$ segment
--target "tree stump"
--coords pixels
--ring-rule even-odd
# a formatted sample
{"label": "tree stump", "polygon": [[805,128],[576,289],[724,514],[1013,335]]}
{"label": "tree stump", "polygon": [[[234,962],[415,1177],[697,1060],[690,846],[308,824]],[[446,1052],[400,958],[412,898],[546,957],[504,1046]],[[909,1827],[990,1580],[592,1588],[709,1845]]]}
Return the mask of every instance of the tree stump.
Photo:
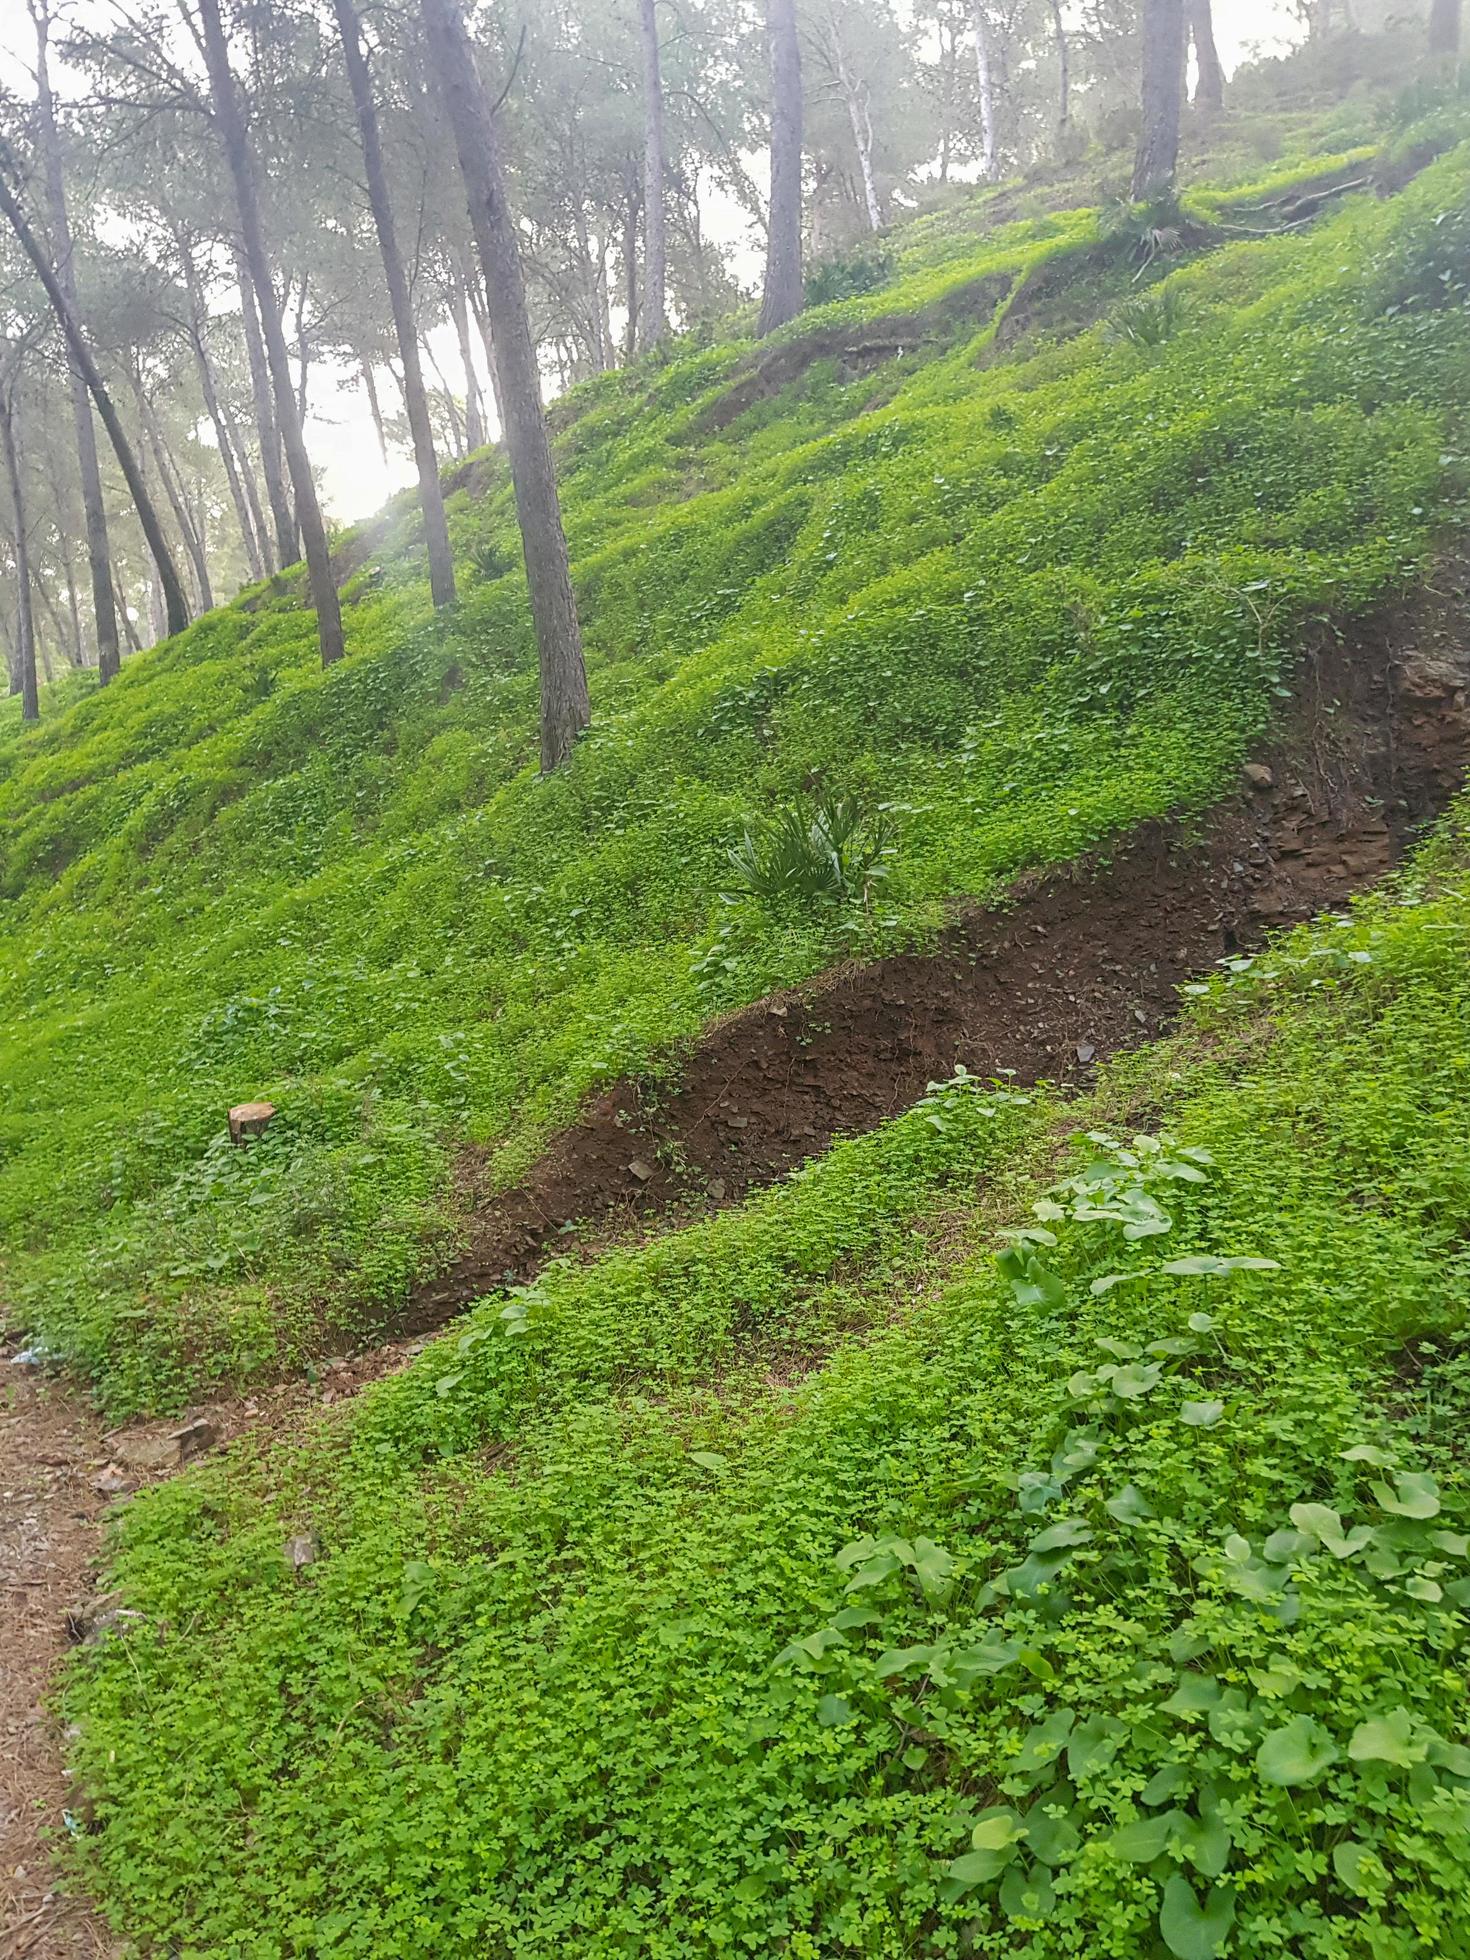
{"label": "tree stump", "polygon": [[238,1146],[263,1133],[276,1113],[274,1104],[262,1101],[244,1103],[231,1107],[228,1113],[229,1132],[232,1142]]}

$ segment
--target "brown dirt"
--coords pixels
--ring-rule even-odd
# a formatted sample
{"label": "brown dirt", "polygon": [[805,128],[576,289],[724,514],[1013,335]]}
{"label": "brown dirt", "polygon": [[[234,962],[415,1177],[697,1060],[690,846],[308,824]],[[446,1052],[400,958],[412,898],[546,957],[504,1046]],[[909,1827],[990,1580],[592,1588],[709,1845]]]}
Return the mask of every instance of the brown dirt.
{"label": "brown dirt", "polygon": [[1420,826],[1446,805],[1470,761],[1470,649],[1464,640],[1464,592],[1418,607],[1387,640],[1381,631],[1315,657],[1293,726],[1202,826],[1151,822],[1114,851],[1020,883],[1005,909],[964,914],[936,950],[840,968],[805,987],[766,998],[714,1025],[686,1057],[672,1085],[626,1079],[590,1103],[517,1189],[496,1191],[486,1159],[468,1152],[461,1169],[464,1250],[449,1268],[419,1288],[396,1325],[413,1331],[437,1327],[486,1291],[527,1278],[552,1250],[576,1250],[585,1225],[596,1242],[657,1217],[732,1203],[825,1148],[836,1136],[870,1130],[962,1064],[975,1073],[1085,1084],[1106,1055],[1154,1036],[1176,1017],[1179,984],[1227,956],[1259,945],[1268,930],[1338,907],[1389,869]]}

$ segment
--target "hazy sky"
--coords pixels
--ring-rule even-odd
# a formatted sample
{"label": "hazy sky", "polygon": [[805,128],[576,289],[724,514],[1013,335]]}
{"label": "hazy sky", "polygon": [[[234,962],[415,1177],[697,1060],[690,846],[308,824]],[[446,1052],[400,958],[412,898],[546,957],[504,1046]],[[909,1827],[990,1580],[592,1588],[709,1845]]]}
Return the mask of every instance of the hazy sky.
{"label": "hazy sky", "polygon": [[[312,410],[307,431],[311,454],[322,470],[325,499],[332,516],[347,521],[372,514],[391,491],[413,480],[409,457],[392,457],[385,468],[367,411],[353,378],[318,363],[312,374]],[[1214,19],[1217,43],[1227,72],[1251,53],[1280,51],[1300,33],[1290,0],[1214,0]],[[29,89],[28,59],[32,50],[31,29],[23,0],[0,0],[0,77],[21,92]],[[736,269],[743,277],[752,277],[757,263],[747,222],[732,201],[717,195],[705,215],[706,234],[736,248]],[[432,337],[434,356],[455,385],[463,378],[452,330],[446,328]],[[89,14],[105,19],[111,10],[108,0],[79,0]],[[386,399],[393,400],[390,382]]]}

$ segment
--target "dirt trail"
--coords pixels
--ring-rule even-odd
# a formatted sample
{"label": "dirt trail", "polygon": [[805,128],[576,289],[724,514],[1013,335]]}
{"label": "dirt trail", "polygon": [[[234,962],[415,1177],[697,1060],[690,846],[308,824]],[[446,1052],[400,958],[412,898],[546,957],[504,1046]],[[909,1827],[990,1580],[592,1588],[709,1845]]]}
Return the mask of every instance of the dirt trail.
{"label": "dirt trail", "polygon": [[1278,747],[1247,766],[1238,792],[1202,825],[1146,824],[1113,854],[1020,883],[1006,909],[963,915],[938,950],[839,969],[804,988],[766,999],[712,1027],[664,1087],[627,1080],[588,1107],[515,1191],[492,1191],[483,1162],[469,1156],[463,1169],[464,1253],[409,1302],[393,1343],[323,1363],[316,1382],[296,1381],[164,1422],[107,1434],[82,1399],[0,1351],[0,1960],[71,1960],[123,1951],[81,1903],[56,1894],[46,1845],[65,1829],[60,1743],[44,1700],[67,1640],[85,1637],[106,1603],[86,1602],[107,1504],[253,1427],[274,1435],[405,1363],[423,1344],[418,1335],[569,1245],[568,1221],[592,1227],[584,1244],[737,1201],[844,1134],[870,1129],[957,1067],[1084,1084],[1107,1054],[1155,1035],[1176,1013],[1178,984],[1222,956],[1258,944],[1269,929],[1338,905],[1382,875],[1461,783],[1470,757],[1470,566],[1441,576],[1441,591],[1314,661]]}

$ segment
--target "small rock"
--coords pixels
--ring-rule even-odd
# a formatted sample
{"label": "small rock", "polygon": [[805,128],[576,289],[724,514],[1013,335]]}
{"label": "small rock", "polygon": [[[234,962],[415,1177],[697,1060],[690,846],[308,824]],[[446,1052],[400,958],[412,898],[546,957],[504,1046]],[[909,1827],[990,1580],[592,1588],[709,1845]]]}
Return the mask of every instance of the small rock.
{"label": "small rock", "polygon": [[727,1119],[729,1127],[742,1131],[748,1128],[750,1119],[743,1116],[733,1116]]}
{"label": "small rock", "polygon": [[1453,697],[1466,683],[1465,669],[1459,662],[1440,656],[1407,650],[1395,667],[1395,685],[1399,696],[1422,702],[1437,702]]}
{"label": "small rock", "polygon": [[644,1160],[640,1158],[634,1158],[627,1167],[630,1175],[639,1181],[646,1183],[654,1177],[654,1168]]}
{"label": "small rock", "polygon": [[1147,1026],[1147,1017],[1143,1010],[1136,1008],[1133,1011],[1134,1017],[1141,1026]]}
{"label": "small rock", "polygon": [[726,1194],[726,1184],[724,1178],[716,1177],[709,1181],[708,1187],[708,1195],[715,1203],[722,1202]]}
{"label": "small rock", "polygon": [[1087,1042],[1077,1043],[1075,1050],[1076,1058],[1079,1063],[1085,1065],[1093,1061],[1095,1057],[1096,1050],[1093,1044]]}
{"label": "small rock", "polygon": [[172,1436],[142,1436],[119,1438],[115,1444],[116,1455],[120,1461],[134,1471],[149,1473],[173,1467],[180,1461],[180,1447]]}
{"label": "small rock", "polygon": [[788,1006],[783,1003],[771,1003],[768,1008],[768,1013],[772,1016],[778,1018],[786,1018],[789,1012]]}
{"label": "small rock", "polygon": [[90,1480],[90,1487],[100,1495],[115,1496],[130,1490],[133,1486],[133,1480],[118,1463],[109,1463],[105,1468]]}
{"label": "small rock", "polygon": [[180,1461],[185,1462],[217,1446],[220,1440],[219,1432],[215,1424],[207,1418],[196,1418],[173,1433],[170,1439],[176,1450]]}
{"label": "small rock", "polygon": [[1259,792],[1267,791],[1275,787],[1274,772],[1266,765],[1255,762],[1246,762],[1242,772],[1243,778],[1248,787]]}
{"label": "small rock", "polygon": [[298,1533],[289,1538],[283,1548],[283,1556],[287,1564],[294,1570],[298,1570],[316,1561],[318,1554],[318,1547],[314,1535],[309,1533]]}

